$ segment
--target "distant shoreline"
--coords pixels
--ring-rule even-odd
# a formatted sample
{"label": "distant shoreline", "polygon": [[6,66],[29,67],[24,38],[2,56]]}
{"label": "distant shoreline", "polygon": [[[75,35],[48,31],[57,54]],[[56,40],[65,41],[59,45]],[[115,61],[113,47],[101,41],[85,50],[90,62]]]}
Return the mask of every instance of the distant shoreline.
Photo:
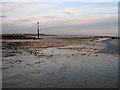
{"label": "distant shoreline", "polygon": [[[70,39],[74,38],[83,39],[98,38],[105,38],[116,39],[120,39],[120,37],[114,36],[84,36],[83,38],[81,34],[81,37],[77,37],[77,35],[72,35],[75,37],[71,37],[71,35],[63,35],[64,36],[70,36],[68,37],[63,37],[62,38],[62,34],[61,37],[56,37],[59,36],[61,35],[56,35],[46,34],[41,34],[38,36],[54,36],[50,38],[63,39]],[[2,34],[1,36],[0,34],[1,39],[38,39],[37,36],[37,34]],[[35,36],[36,36],[36,37],[35,38]],[[40,38],[41,40],[41,37]]]}
{"label": "distant shoreline", "polygon": [[[37,34],[4,34],[0,35],[2,39],[38,39],[34,37],[27,37],[30,36],[37,36]],[[56,35],[44,34],[39,34],[39,36],[54,36]]]}

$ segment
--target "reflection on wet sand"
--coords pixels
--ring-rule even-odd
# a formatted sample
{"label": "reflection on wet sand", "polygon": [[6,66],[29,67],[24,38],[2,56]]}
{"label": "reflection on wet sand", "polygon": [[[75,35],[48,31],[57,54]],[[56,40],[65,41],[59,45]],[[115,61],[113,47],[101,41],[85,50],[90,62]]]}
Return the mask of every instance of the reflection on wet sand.
{"label": "reflection on wet sand", "polygon": [[55,88],[53,87],[62,88],[60,87],[67,88],[85,88],[90,87],[95,88],[100,87],[104,88],[105,87],[111,88],[117,87],[117,79],[118,81],[117,74],[118,68],[117,64],[118,56],[116,55],[108,54],[100,52],[107,46],[105,45],[101,39],[93,39],[95,40],[89,39],[81,39],[77,38],[71,39],[66,39],[44,38],[46,39],[36,40],[28,40],[24,41],[18,40],[8,40],[3,41],[3,68],[2,66],[3,72],[3,88],[39,88],[43,87],[45,88],[50,87]]}

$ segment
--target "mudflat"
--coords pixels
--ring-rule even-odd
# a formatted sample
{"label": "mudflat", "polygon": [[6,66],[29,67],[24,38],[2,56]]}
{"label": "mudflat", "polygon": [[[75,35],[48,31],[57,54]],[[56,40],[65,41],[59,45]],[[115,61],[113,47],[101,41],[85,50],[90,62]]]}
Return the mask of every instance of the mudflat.
{"label": "mudflat", "polygon": [[18,40],[20,39],[14,40],[9,40],[3,39],[2,41],[3,59],[2,57],[3,68],[2,66],[3,74],[3,88],[49,88],[47,87],[54,88],[91,88],[116,88],[118,84],[118,54],[107,53],[102,51],[105,51],[108,46],[108,44],[104,42],[106,41],[113,40],[110,38],[43,38],[41,39],[26,39]]}

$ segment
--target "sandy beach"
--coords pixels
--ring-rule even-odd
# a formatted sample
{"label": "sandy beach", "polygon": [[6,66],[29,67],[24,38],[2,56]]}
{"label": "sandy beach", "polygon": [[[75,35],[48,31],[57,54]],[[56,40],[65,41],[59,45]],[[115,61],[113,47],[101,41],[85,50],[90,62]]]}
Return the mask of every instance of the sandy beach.
{"label": "sandy beach", "polygon": [[[41,38],[43,39],[39,39],[33,40],[35,39],[22,40],[16,39],[18,40],[4,40],[3,38],[2,44],[3,56],[2,60],[3,68],[2,66],[3,74],[3,88],[116,88],[118,84],[118,53],[112,53],[113,49],[117,50],[117,48],[111,48],[111,54],[108,50],[108,48],[113,47],[115,46],[113,45],[118,45],[117,42],[118,41],[114,42],[117,44],[112,44],[113,41],[117,40],[119,39],[101,38],[50,38]],[[111,45],[108,44],[111,42]]]}

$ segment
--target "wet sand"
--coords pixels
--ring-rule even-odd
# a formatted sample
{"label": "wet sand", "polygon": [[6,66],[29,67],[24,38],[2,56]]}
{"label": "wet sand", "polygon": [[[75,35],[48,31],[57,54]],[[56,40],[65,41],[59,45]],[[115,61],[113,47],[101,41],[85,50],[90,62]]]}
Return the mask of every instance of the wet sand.
{"label": "wet sand", "polygon": [[[3,71],[3,88],[56,88],[117,88],[118,82],[118,55],[114,54],[109,54],[104,52],[108,46],[103,40],[109,39],[107,38],[89,38],[85,39],[77,38],[43,38],[45,39],[35,40],[3,40],[3,57],[2,61],[3,65],[2,69]],[[115,48],[110,48],[113,49]]]}
{"label": "wet sand", "polygon": [[108,46],[102,50],[102,53],[113,54],[119,54],[120,56],[120,49],[119,48],[120,44],[120,40],[119,42],[120,39],[111,39],[109,40],[105,40],[104,43]]}

